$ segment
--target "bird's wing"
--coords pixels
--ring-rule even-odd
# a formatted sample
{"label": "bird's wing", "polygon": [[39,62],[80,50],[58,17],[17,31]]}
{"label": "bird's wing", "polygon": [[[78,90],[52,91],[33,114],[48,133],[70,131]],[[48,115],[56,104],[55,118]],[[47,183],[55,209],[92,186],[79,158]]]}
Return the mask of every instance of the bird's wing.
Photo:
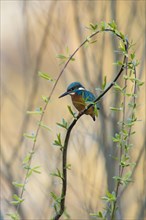
{"label": "bird's wing", "polygon": [[[83,90],[82,93],[82,95],[84,99],[87,104],[93,104],[93,103],[96,98],[90,91]],[[99,105],[97,102],[96,107],[97,105],[97,109],[99,109]]]}

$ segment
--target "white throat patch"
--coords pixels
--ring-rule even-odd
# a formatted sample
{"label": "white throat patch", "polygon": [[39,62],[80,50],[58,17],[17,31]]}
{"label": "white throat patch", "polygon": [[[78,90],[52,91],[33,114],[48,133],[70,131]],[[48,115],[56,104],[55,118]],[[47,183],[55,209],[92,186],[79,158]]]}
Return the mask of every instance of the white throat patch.
{"label": "white throat patch", "polygon": [[81,87],[79,87],[78,90],[85,90],[85,88]]}

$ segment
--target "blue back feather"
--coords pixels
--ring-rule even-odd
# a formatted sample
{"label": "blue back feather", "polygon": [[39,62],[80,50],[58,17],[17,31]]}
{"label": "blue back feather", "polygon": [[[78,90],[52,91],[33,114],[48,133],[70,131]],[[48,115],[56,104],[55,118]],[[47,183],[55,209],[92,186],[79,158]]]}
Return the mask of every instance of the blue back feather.
{"label": "blue back feather", "polygon": [[[86,103],[90,102],[88,103],[91,104],[92,104],[96,98],[90,91],[84,90],[80,90],[76,89],[78,90],[74,90],[75,93],[82,96]],[[99,104],[97,103],[96,105],[99,110]]]}

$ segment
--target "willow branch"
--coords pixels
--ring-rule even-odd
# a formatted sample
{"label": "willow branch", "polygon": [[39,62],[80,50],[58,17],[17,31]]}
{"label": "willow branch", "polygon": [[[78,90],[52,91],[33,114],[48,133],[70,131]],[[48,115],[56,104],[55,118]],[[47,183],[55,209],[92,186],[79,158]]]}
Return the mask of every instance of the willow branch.
{"label": "willow branch", "polygon": [[[86,109],[77,115],[77,116],[70,125],[67,130],[67,132],[65,138],[63,150],[62,155],[62,172],[63,176],[62,183],[62,190],[61,195],[60,208],[58,212],[53,219],[56,220],[58,220],[62,215],[65,210],[65,202],[67,187],[67,152],[70,135],[72,130],[81,116],[85,114],[88,109],[94,106],[94,104],[98,102],[113,86],[120,76],[125,68],[126,60],[127,56],[125,54],[124,57],[122,65],[117,75],[116,76],[107,88],[95,99],[93,104],[88,105]],[[126,52],[128,49],[128,41],[126,41],[125,48]]]}
{"label": "willow branch", "polygon": [[[50,100],[57,85],[60,78],[64,72],[69,63],[75,55],[84,44],[90,40],[87,39],[91,38],[102,31],[99,30],[89,36],[89,38],[84,40],[76,50],[74,51],[65,64],[63,68],[59,74],[50,93],[48,96],[48,100]],[[37,138],[41,127],[41,123],[43,120],[45,113],[46,110],[48,106],[48,102],[46,102],[43,108],[43,110],[38,123],[38,127],[36,128],[35,137],[36,141],[34,141],[32,147],[31,152],[35,152],[34,151],[36,147]],[[29,170],[27,170],[23,181],[23,185],[22,189],[20,193],[20,197],[22,200],[25,190],[25,186],[27,182],[28,176],[28,174]],[[32,154],[31,156],[28,164],[30,168],[31,165],[32,159]],[[18,204],[16,208],[17,213],[18,212],[21,204]]]}

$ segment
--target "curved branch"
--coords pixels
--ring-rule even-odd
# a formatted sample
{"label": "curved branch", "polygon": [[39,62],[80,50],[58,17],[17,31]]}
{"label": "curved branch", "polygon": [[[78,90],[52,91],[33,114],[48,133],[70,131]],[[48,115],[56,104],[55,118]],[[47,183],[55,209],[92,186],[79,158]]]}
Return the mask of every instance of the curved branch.
{"label": "curved branch", "polygon": [[[88,105],[87,108],[77,115],[77,116],[70,125],[67,130],[67,132],[65,138],[64,145],[62,153],[62,172],[63,176],[62,183],[62,188],[60,205],[60,209],[58,213],[57,213],[53,219],[56,220],[58,220],[62,215],[65,209],[65,202],[67,187],[67,152],[70,135],[73,128],[81,116],[90,108],[96,103],[111,89],[122,73],[125,67],[126,61],[127,56],[125,54],[124,57],[122,65],[117,75],[116,76],[107,88],[100,94],[98,98],[95,99],[93,104]],[[127,53],[128,49],[128,42],[126,39],[125,46],[125,50]]]}

